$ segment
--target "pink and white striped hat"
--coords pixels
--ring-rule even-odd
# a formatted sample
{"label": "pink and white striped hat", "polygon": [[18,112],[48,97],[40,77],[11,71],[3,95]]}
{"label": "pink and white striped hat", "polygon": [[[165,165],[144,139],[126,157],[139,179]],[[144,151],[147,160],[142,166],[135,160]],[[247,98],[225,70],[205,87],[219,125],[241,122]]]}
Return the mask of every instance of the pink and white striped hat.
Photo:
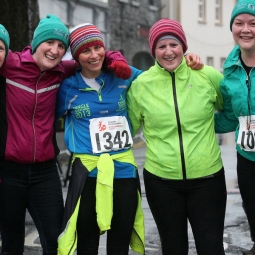
{"label": "pink and white striped hat", "polygon": [[105,48],[102,35],[98,28],[94,25],[89,23],[84,23],[76,26],[70,30],[70,45],[71,53],[74,59],[77,60],[81,52],[87,48],[91,47],[92,46],[100,45]]}
{"label": "pink and white striped hat", "polygon": [[158,41],[161,37],[168,35],[170,35],[177,39],[182,45],[184,54],[187,51],[188,47],[185,34],[182,27],[180,23],[175,20],[173,20],[166,18],[162,18],[162,19],[158,21],[150,28],[149,34],[149,38],[150,50],[151,54],[155,59],[155,48]]}

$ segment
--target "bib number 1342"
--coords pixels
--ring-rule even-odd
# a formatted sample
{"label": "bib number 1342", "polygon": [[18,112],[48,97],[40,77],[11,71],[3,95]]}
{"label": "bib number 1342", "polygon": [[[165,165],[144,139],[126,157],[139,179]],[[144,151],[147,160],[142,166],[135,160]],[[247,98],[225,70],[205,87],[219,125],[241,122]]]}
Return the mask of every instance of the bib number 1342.
{"label": "bib number 1342", "polygon": [[90,134],[93,153],[98,153],[121,150],[125,148],[130,148],[133,144],[133,142],[128,123],[124,116],[112,116],[114,117],[95,118],[90,120]]}

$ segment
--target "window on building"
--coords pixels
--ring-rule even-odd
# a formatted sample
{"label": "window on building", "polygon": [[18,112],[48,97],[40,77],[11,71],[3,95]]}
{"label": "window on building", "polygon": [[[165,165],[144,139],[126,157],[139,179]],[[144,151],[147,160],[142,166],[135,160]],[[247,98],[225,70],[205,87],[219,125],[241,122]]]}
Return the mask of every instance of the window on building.
{"label": "window on building", "polygon": [[222,0],[215,0],[215,19],[217,24],[221,24],[222,22]]}
{"label": "window on building", "polygon": [[[93,23],[93,8],[82,5],[76,4],[74,9],[73,12],[73,16],[72,14],[73,19],[72,21],[74,25],[75,26],[79,24],[87,22],[88,23]],[[86,13],[86,15],[83,14]]]}
{"label": "window on building", "polygon": [[213,57],[207,57],[207,63],[206,64],[210,66],[214,66],[214,61]]}
{"label": "window on building", "polygon": [[223,73],[223,67],[226,60],[226,58],[222,57],[224,58],[220,58],[220,72]]}
{"label": "window on building", "polygon": [[159,7],[157,5],[156,0],[150,0],[148,1],[149,5],[149,9],[150,11],[154,11],[154,12],[159,10]]}
{"label": "window on building", "polygon": [[55,15],[59,17],[62,21],[64,24],[68,26],[68,20],[67,11],[68,7],[67,2],[65,2],[57,0],[54,1],[50,0],[40,0],[38,1],[39,7],[39,12],[40,18],[45,18],[48,13],[49,15],[49,7],[50,9],[50,13]]}
{"label": "window on building", "polygon": [[204,22],[205,22],[206,18],[206,12],[205,14],[206,7],[205,9],[206,1],[207,0],[199,0],[199,21]]}

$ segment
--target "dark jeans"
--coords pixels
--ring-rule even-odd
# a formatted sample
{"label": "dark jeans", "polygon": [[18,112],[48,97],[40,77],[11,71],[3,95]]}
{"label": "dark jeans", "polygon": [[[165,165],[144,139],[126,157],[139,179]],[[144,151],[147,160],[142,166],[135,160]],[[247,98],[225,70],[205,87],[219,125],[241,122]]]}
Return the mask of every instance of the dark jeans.
{"label": "dark jeans", "polygon": [[57,254],[57,239],[60,232],[63,210],[63,200],[61,184],[59,178],[55,159],[47,162],[30,164],[19,164],[14,162],[2,161],[0,163],[0,213],[1,231],[4,238],[4,247],[8,246],[8,254],[15,255],[19,255],[23,254],[24,248],[25,222],[26,208],[33,219],[39,233],[40,240],[43,250],[43,254]]}
{"label": "dark jeans", "polygon": [[[133,178],[128,178],[126,179],[114,179],[113,189],[114,187],[113,196],[113,215],[111,223],[111,229],[107,231],[107,255],[128,255],[130,238],[134,224],[135,215],[137,207],[137,179]],[[100,233],[97,223],[95,206],[96,206],[95,194],[96,182],[96,178],[87,178],[84,188],[81,195],[81,199],[77,224],[77,235],[78,239],[77,248],[77,254],[88,255],[97,255],[98,252]]]}
{"label": "dark jeans", "polygon": [[162,254],[167,255],[188,255],[188,219],[193,232],[198,255],[224,255],[223,243],[224,223],[226,204],[226,190],[225,177],[223,169],[221,170],[222,174],[216,175],[215,177],[190,180],[164,180],[150,173],[144,169],[144,180],[147,199],[158,229],[161,241],[162,249]]}
{"label": "dark jeans", "polygon": [[[237,169],[238,183],[245,210],[250,227],[251,237],[255,237],[255,162],[247,159],[242,156],[238,153],[237,154]],[[252,239],[254,242],[253,238]]]}

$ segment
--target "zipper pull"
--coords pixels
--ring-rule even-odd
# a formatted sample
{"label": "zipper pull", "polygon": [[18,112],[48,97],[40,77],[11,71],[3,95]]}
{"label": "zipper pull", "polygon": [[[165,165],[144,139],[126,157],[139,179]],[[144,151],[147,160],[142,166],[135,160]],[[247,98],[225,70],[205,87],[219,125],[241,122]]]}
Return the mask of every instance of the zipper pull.
{"label": "zipper pull", "polygon": [[247,76],[246,83],[246,84],[249,91],[251,87],[250,84],[249,76],[248,78]]}

